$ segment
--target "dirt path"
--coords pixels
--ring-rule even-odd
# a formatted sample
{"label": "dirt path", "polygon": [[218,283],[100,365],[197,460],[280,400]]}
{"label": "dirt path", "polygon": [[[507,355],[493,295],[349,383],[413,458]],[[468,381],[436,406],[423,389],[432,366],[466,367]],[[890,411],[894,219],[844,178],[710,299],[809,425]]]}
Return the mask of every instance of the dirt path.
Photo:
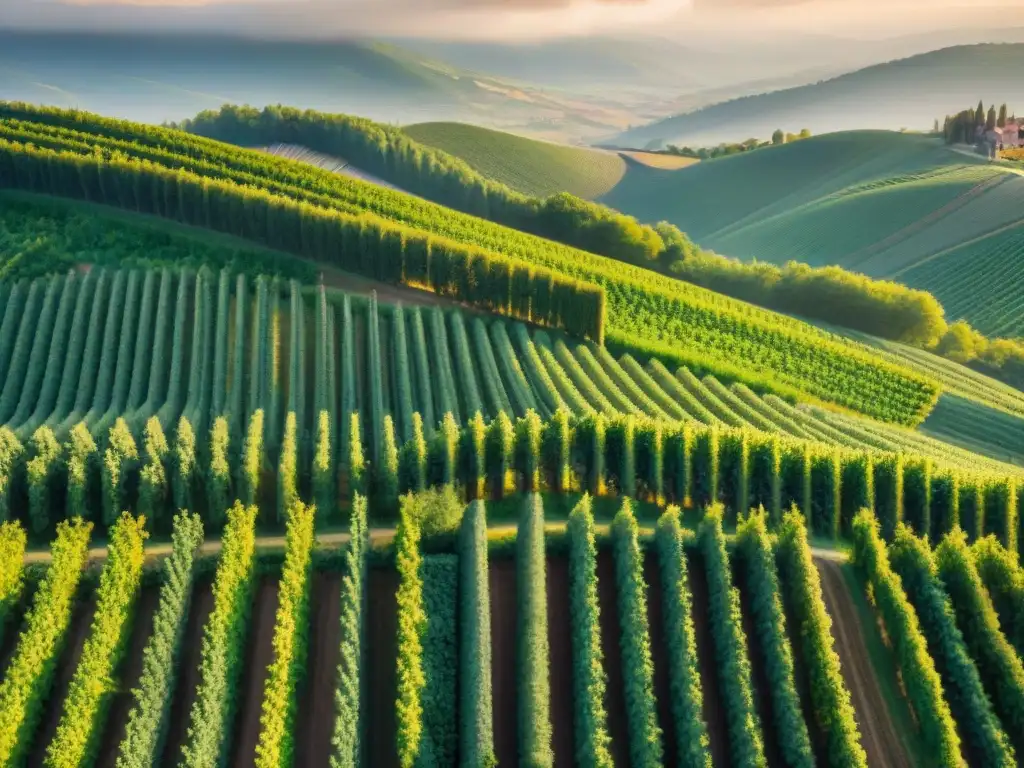
{"label": "dirt path", "polygon": [[676,766],[678,762],[675,722],[671,712],[670,685],[665,629],[661,577],[657,552],[652,549],[645,552],[644,575],[647,586],[648,620],[654,668],[654,690],[656,702],[658,722],[661,729],[664,752],[664,766]]}
{"label": "dirt path", "polygon": [[517,648],[516,637],[517,605],[516,564],[514,558],[492,558],[489,563],[489,582],[491,617],[492,697],[495,753],[500,766],[518,764],[517,716],[518,698],[517,694],[516,655]]}
{"label": "dirt path", "polygon": [[142,671],[143,652],[152,632],[155,612],[159,604],[160,586],[155,585],[142,589],[136,606],[128,648],[117,677],[117,691],[113,696],[96,764],[102,767],[115,765],[120,745],[124,737],[128,716],[134,704],[134,697],[131,692],[138,684]]}
{"label": "dirt path", "polygon": [[28,759],[28,766],[42,766],[46,750],[55,735],[63,709],[68,690],[89,633],[97,604],[90,598],[86,604],[76,604],[62,651],[59,657],[51,691],[44,704],[42,716],[38,724]]}
{"label": "dirt path", "polygon": [[689,550],[687,554],[688,575],[692,598],[698,659],[703,693],[703,713],[710,739],[710,750],[715,766],[731,766],[731,759],[728,747],[728,725],[722,700],[714,646],[709,619],[709,590],[704,560],[699,550]]}
{"label": "dirt path", "polygon": [[368,652],[367,656],[368,716],[367,740],[368,748],[368,764],[377,768],[391,768],[398,765],[396,742],[397,640],[397,593],[399,577],[395,568],[377,568],[369,569],[367,632]]}
{"label": "dirt path", "polygon": [[264,576],[259,582],[252,611],[248,625],[245,660],[238,692],[239,698],[231,762],[237,768],[243,768],[253,765],[260,732],[260,719],[263,693],[269,665],[273,662],[273,637],[278,598],[278,581],[276,577]]}
{"label": "dirt path", "polygon": [[843,676],[850,693],[870,766],[891,766],[895,768],[912,768],[912,763],[892,719],[876,677],[857,617],[857,612],[845,583],[840,566],[835,560],[816,558],[826,608],[832,620],[832,632],[840,659]]}
{"label": "dirt path", "polygon": [[550,701],[553,732],[553,745],[556,768],[574,766],[573,694],[571,632],[569,597],[569,561],[565,555],[546,557],[546,578],[548,609],[548,634],[550,654]]}
{"label": "dirt path", "polygon": [[611,752],[616,765],[628,765],[629,747],[626,711],[623,693],[624,687],[621,647],[621,629],[618,611],[618,604],[613,553],[610,549],[600,549],[597,556],[598,595],[600,611],[601,640],[607,677],[606,704],[609,734],[611,738]]}
{"label": "dirt path", "polygon": [[300,699],[296,723],[296,746],[295,765],[301,768],[327,768],[334,725],[334,699],[337,669],[340,658],[341,575],[337,573],[317,573],[313,577],[309,615],[312,628],[304,685]]}
{"label": "dirt path", "polygon": [[179,678],[175,687],[168,724],[168,731],[163,751],[161,765],[176,765],[187,736],[188,721],[200,679],[199,666],[204,629],[214,604],[211,578],[205,578],[195,584],[177,670]]}

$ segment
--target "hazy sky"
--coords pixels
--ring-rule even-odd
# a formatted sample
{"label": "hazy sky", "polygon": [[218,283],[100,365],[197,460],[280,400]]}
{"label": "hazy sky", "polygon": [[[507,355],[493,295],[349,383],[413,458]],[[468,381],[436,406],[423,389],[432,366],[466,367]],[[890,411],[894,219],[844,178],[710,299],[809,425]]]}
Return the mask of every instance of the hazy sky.
{"label": "hazy sky", "polygon": [[1024,0],[0,0],[0,27],[124,29],[201,29],[271,35],[412,35],[459,38],[538,38],[566,34],[587,34],[630,31],[667,33],[703,27],[758,31],[783,30],[878,37],[966,25],[994,27],[1024,23]]}

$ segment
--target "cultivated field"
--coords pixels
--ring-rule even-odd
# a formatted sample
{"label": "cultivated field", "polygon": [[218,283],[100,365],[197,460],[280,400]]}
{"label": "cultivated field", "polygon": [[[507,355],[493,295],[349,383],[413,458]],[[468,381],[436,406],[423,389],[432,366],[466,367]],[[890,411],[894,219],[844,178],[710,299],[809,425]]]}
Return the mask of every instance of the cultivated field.
{"label": "cultivated field", "polygon": [[524,194],[539,197],[565,192],[587,199],[593,199],[608,193],[626,175],[627,165],[617,153],[545,142],[461,123],[423,123],[405,127],[404,132],[420,143],[440,149],[462,159],[478,172]]}

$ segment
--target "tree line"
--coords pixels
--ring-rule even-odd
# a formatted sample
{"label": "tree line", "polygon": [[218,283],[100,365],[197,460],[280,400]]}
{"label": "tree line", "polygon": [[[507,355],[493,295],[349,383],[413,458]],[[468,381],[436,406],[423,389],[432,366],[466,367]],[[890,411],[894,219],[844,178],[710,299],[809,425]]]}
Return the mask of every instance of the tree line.
{"label": "tree line", "polygon": [[977,108],[968,108],[954,115],[947,115],[943,123],[942,134],[947,144],[961,143],[972,144],[976,143],[979,130],[983,133],[997,128],[1004,128],[1008,122],[1016,122],[1016,116],[1008,113],[1007,103],[1003,103],[997,110],[995,104],[990,105],[986,111],[983,100],[979,100]]}

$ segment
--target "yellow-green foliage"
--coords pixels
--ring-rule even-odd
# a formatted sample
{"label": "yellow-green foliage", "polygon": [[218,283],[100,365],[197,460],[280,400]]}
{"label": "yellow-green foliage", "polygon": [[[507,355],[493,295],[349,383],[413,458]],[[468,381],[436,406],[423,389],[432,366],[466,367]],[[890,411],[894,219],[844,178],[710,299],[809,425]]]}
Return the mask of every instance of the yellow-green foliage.
{"label": "yellow-green foliage", "polygon": [[115,676],[119,662],[127,648],[131,631],[134,605],[141,581],[146,534],[144,517],[134,518],[126,512],[111,529],[107,560],[102,573],[96,597],[96,609],[90,631],[63,704],[62,714],[53,741],[48,745],[45,765],[49,768],[72,768],[90,764],[95,760],[107,708],[118,689]]}
{"label": "yellow-green foliage", "polygon": [[564,191],[588,199],[594,199],[608,192],[626,174],[626,162],[616,153],[540,141],[467,124],[438,122],[408,126],[402,130],[421,143],[443,150],[466,161],[470,166],[482,174],[524,194],[541,197]]}
{"label": "yellow-green foliage", "polygon": [[43,710],[45,696],[49,692],[65,633],[70,623],[75,596],[87,556],[87,550],[92,524],[77,519],[58,523],[56,538],[52,546],[52,562],[35,595],[33,605],[26,617],[17,649],[6,670],[0,689],[0,765],[19,765],[24,760]]}
{"label": "yellow-green foliage", "polygon": [[403,768],[413,768],[418,757],[423,727],[422,695],[426,682],[423,667],[423,644],[427,623],[423,600],[423,586],[420,566],[422,558],[419,551],[420,529],[419,520],[402,504],[395,542],[396,566],[400,578],[397,596],[398,635],[397,644],[397,665],[396,734],[399,765]]}
{"label": "yellow-green foliage", "polygon": [[126,421],[119,417],[110,431],[107,447],[104,453],[102,480],[103,504],[103,520],[105,524],[112,525],[123,510],[124,502],[124,487],[127,472],[137,463],[139,458],[136,444]]}
{"label": "yellow-green foliage", "polygon": [[24,453],[24,449],[11,430],[5,427],[0,427],[0,523],[10,517],[9,500],[9,495],[12,470],[18,460]]}
{"label": "yellow-green foliage", "polygon": [[98,453],[98,449],[88,428],[84,422],[79,422],[71,431],[67,451],[67,513],[69,517],[79,516],[87,519],[92,516],[87,508],[88,488],[91,473]]}
{"label": "yellow-green foliage", "polygon": [[146,423],[144,437],[145,462],[140,472],[139,499],[138,512],[155,520],[161,516],[166,505],[168,490],[168,484],[166,464],[170,451],[165,435],[158,419],[154,415]]}
{"label": "yellow-green foliage", "polygon": [[17,600],[21,593],[23,583],[22,578],[23,558],[26,546],[27,538],[25,532],[18,522],[9,521],[0,523],[0,637],[2,637],[4,620],[7,609]]}
{"label": "yellow-green foliage", "polygon": [[51,487],[61,452],[61,447],[57,442],[51,429],[42,425],[35,431],[30,441],[30,452],[32,457],[28,462],[26,468],[29,492],[29,517],[36,532],[44,530],[48,526],[51,500]]}
{"label": "yellow-green foliage", "polygon": [[273,640],[274,658],[268,670],[262,703],[261,730],[256,750],[256,767],[290,766],[294,759],[294,727],[298,704],[297,690],[304,675],[308,636],[308,611],[311,561],[314,538],[315,508],[295,501],[288,511],[285,560],[280,581],[278,604]]}

